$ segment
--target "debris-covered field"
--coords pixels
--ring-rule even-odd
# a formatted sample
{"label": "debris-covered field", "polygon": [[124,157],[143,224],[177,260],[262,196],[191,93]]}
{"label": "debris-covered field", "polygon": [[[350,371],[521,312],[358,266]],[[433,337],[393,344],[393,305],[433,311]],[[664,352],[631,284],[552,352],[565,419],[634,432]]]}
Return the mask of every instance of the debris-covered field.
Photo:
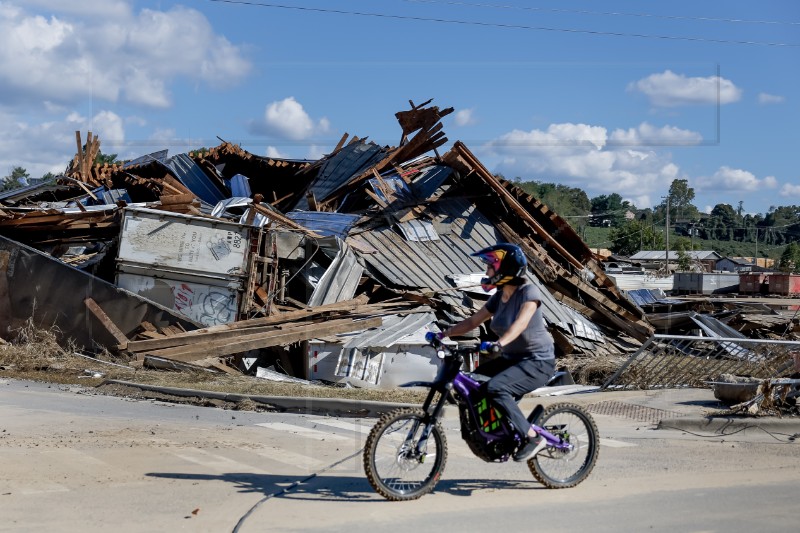
{"label": "debris-covered field", "polygon": [[[522,247],[528,262],[527,278],[540,288],[542,313],[555,343],[559,368],[569,370],[577,384],[627,387],[702,386],[723,372],[765,379],[793,379],[792,353],[800,352],[800,322],[791,310],[721,299],[676,299],[655,291],[623,291],[605,269],[604,258],[589,249],[567,221],[517,185],[491,173],[462,141],[449,144],[440,121],[454,109],[441,109],[428,101],[397,113],[400,143],[382,147],[364,137],[344,135],[336,148],[318,160],[289,160],[258,156],[230,142],[172,156],[165,150],[128,161],[96,164],[101,140],[76,132],[77,155],[57,182],[0,193],[0,339],[0,362],[4,375],[47,376],[47,380],[96,384],[109,379],[252,394],[382,399],[415,398],[396,386],[407,381],[433,378],[439,365],[423,334],[445,328],[479,310],[489,295],[479,288],[483,267],[470,253],[499,242],[512,242]],[[485,325],[456,341],[473,344],[492,338]],[[465,364],[472,370],[482,361],[478,354]]]}

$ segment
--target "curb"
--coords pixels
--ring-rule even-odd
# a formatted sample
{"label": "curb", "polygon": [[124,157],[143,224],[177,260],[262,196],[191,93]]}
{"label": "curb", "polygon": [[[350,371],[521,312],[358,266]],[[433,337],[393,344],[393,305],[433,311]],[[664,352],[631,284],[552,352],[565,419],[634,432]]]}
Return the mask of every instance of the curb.
{"label": "curb", "polygon": [[790,436],[790,441],[800,436],[800,418],[758,418],[752,417],[748,418],[726,417],[679,417],[659,421],[656,429],[663,430],[675,430],[689,432],[698,432],[709,433],[720,436],[727,436],[740,433],[779,433]]}
{"label": "curb", "polygon": [[400,403],[309,397],[289,397],[248,395],[148,385],[120,380],[105,380],[102,384],[117,384],[136,388],[144,390],[185,397],[196,397],[235,402],[250,400],[279,411],[310,414],[328,414],[340,416],[363,417],[378,417],[385,413],[399,408],[412,407],[418,407],[417,405]]}

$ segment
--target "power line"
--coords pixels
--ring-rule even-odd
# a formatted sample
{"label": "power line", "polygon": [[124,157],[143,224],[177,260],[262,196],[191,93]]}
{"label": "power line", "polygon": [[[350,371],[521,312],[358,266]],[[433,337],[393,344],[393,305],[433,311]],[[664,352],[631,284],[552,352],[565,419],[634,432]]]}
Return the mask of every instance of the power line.
{"label": "power line", "polygon": [[415,3],[439,4],[460,6],[529,11],[557,13],[565,13],[589,15],[633,17],[649,18],[673,20],[689,20],[709,22],[743,23],[777,25],[800,25],[800,22],[792,21],[760,20],[707,17],[697,17],[677,15],[664,15],[644,13],[609,12],[569,9],[506,5],[439,0],[401,0],[406,2]]}
{"label": "power line", "polygon": [[240,0],[207,0],[211,2],[277,9],[345,15],[423,22],[429,22],[449,24],[535,31],[543,31],[604,36],[644,38],[654,39],[727,44],[755,45],[781,47],[800,47],[800,44],[790,43],[759,41],[749,41],[663,35],[604,31],[569,28],[560,28],[474,21],[402,15],[323,8],[296,6]]}

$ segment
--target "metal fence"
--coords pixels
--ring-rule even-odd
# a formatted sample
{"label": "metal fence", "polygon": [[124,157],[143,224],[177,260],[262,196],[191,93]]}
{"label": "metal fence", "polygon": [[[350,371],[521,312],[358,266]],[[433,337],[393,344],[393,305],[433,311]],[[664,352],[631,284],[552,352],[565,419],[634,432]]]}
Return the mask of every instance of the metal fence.
{"label": "metal fence", "polygon": [[799,370],[800,358],[800,342],[757,339],[654,335],[641,346],[601,388],[645,389],[689,386],[696,387],[707,387],[706,382],[717,380],[719,374],[732,374],[740,376],[749,376],[764,379],[786,377]]}

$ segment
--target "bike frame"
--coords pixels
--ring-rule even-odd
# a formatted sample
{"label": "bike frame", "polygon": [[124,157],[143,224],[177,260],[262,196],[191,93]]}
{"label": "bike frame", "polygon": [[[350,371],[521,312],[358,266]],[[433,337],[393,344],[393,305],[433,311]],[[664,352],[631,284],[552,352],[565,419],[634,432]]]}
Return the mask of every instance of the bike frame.
{"label": "bike frame", "polygon": [[[430,433],[434,425],[442,416],[445,403],[449,400],[455,403],[452,395],[453,389],[466,405],[470,415],[476,423],[478,419],[473,400],[479,396],[481,383],[468,375],[461,370],[464,360],[462,353],[473,353],[472,349],[450,349],[436,339],[430,343],[436,349],[439,356],[444,361],[434,382],[414,382],[403,384],[402,387],[419,386],[429,387],[430,390],[422,406],[427,416],[425,427],[416,447],[417,454],[423,454]],[[487,443],[503,440],[513,439],[517,445],[521,444],[520,436],[506,424],[501,424],[498,429],[488,432],[479,432]],[[531,427],[546,440],[549,448],[567,452],[573,450],[573,445],[563,440],[532,421]],[[409,436],[413,434],[416,428],[412,428]],[[501,461],[507,461],[509,457],[504,457]]]}

